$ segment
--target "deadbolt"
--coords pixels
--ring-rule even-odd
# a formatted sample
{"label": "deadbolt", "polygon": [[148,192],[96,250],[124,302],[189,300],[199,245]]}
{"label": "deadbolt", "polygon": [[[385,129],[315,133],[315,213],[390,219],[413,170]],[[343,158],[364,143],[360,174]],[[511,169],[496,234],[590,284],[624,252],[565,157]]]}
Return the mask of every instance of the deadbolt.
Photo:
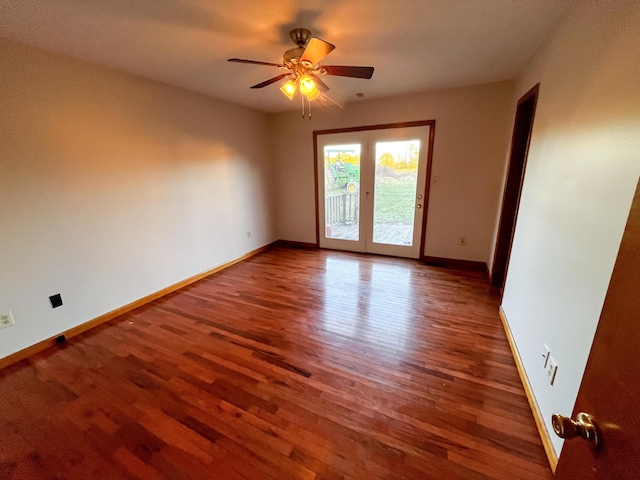
{"label": "deadbolt", "polygon": [[594,418],[589,414],[581,412],[577,414],[575,421],[570,418],[558,413],[552,414],[552,424],[554,431],[560,438],[569,439],[577,437],[581,437],[588,441],[592,450],[597,450],[600,439],[600,433]]}
{"label": "deadbolt", "polygon": [[418,194],[417,197],[418,200],[420,200],[424,197],[423,196],[422,194]]}

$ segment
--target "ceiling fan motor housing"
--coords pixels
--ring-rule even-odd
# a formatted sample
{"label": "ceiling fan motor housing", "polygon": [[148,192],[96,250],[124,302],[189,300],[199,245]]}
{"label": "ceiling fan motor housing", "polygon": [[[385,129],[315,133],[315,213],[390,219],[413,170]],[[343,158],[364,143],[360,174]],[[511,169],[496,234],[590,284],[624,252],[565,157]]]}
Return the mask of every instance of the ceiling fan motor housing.
{"label": "ceiling fan motor housing", "polygon": [[295,44],[300,48],[304,48],[312,34],[311,35],[311,31],[305,28],[297,28],[290,31],[290,37]]}
{"label": "ceiling fan motor housing", "polygon": [[283,56],[283,62],[286,66],[292,63],[297,63],[303,53],[305,49],[302,47],[297,47],[299,48],[294,48],[286,51]]}

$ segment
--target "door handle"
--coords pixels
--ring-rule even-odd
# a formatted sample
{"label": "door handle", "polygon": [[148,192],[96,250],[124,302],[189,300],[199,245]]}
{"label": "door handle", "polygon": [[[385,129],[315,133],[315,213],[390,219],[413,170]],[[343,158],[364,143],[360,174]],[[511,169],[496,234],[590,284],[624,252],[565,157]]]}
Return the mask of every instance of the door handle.
{"label": "door handle", "polygon": [[422,207],[422,205],[421,204],[417,204],[416,207],[417,209],[421,209]]}
{"label": "door handle", "polygon": [[593,416],[587,413],[581,412],[576,415],[576,421],[568,417],[555,412],[552,416],[552,424],[554,432],[561,438],[566,439],[571,439],[577,437],[584,438],[589,443],[591,450],[597,450],[601,437],[600,431]]}

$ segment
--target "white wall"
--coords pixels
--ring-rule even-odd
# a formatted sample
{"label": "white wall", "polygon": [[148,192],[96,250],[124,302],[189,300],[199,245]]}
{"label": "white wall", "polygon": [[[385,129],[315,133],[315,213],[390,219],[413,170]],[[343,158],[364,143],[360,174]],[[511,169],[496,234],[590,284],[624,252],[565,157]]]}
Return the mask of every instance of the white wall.
{"label": "white wall", "polygon": [[[503,307],[538,403],[551,433],[550,417],[555,410],[570,416],[577,395],[640,171],[640,3],[631,1],[605,2],[580,1],[575,3],[549,40],[530,61],[517,83],[517,96],[522,95],[537,82],[541,84],[518,219],[503,300]],[[542,344],[547,344],[558,364],[558,372],[553,388],[548,383],[541,364]],[[553,435],[556,452],[561,450],[562,441]]]}
{"label": "white wall", "polygon": [[[12,310],[17,325],[0,331],[0,358],[276,240],[276,235],[266,114],[22,45],[0,41],[0,218],[0,311]],[[47,297],[61,292],[65,305],[53,311]]]}
{"label": "white wall", "polygon": [[[515,105],[512,99],[512,82],[502,82],[471,87],[445,90],[347,104],[343,109],[327,110],[314,110],[312,120],[302,120],[300,112],[272,114],[271,125],[276,182],[276,196],[278,233],[281,239],[303,242],[316,242],[312,131],[317,130],[434,119],[436,123],[431,190],[429,204],[425,255],[488,262],[493,251],[496,214],[501,199],[506,150],[509,144]],[[468,245],[463,247],[457,245],[460,236],[468,236]]]}

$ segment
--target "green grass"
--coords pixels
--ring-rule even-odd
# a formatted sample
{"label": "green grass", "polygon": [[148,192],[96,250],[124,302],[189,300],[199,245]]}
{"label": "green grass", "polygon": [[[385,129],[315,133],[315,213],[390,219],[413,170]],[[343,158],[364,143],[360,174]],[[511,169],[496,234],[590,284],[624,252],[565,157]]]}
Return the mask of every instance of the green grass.
{"label": "green grass", "polygon": [[408,225],[413,224],[416,189],[415,180],[407,180],[388,178],[379,179],[376,184],[376,192],[374,208],[374,223],[379,224],[401,224]]}

